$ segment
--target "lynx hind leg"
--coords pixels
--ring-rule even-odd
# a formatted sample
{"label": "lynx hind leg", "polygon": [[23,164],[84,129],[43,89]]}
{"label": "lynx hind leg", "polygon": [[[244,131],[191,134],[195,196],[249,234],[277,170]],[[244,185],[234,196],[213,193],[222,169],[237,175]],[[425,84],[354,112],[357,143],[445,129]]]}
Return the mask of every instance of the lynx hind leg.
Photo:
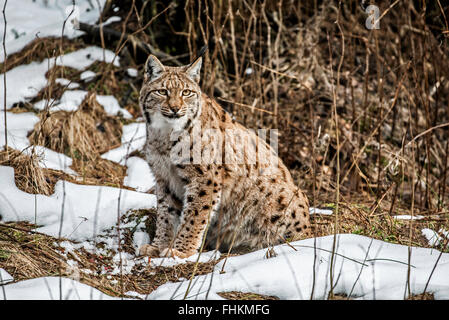
{"label": "lynx hind leg", "polygon": [[261,239],[264,246],[269,245],[275,245],[287,242],[300,240],[311,236],[311,228],[309,214],[309,209],[307,199],[301,191],[295,190],[288,190],[284,187],[276,196],[272,196],[269,200],[269,204],[267,207],[266,214],[263,221],[264,225],[267,225],[266,232],[261,232]]}
{"label": "lynx hind leg", "polygon": [[310,220],[309,208],[309,204],[304,194],[300,190],[288,210],[287,215],[289,219],[289,224],[287,230],[288,236],[289,234],[292,241],[303,239],[312,236],[312,232]]}

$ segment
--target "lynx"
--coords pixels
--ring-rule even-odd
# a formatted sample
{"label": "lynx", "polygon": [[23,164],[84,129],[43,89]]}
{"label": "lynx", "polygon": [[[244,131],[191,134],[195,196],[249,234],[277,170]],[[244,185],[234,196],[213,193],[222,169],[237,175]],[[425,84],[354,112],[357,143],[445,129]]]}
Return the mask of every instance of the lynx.
{"label": "lynx", "polygon": [[[156,178],[157,211],[156,234],[151,244],[144,245],[138,250],[141,255],[185,258],[196,253],[202,245],[203,238],[220,250],[242,246],[247,248],[258,249],[311,235],[308,200],[302,191],[296,187],[288,170],[270,146],[260,137],[237,122],[215,101],[202,92],[199,85],[202,56],[187,66],[173,67],[163,65],[153,54],[146,61],[139,103],[146,121],[147,139],[144,150],[146,158]],[[208,152],[218,156],[207,162],[200,155]],[[264,160],[264,156],[276,160],[274,166]],[[208,130],[215,134],[209,135],[203,134]],[[200,139],[194,139],[199,130]],[[237,157],[242,161],[231,161]]]}

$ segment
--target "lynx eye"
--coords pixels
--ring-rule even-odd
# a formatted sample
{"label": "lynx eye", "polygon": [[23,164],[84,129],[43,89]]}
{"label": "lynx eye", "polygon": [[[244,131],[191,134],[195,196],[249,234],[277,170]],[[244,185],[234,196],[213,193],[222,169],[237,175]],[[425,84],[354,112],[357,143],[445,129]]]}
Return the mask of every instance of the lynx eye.
{"label": "lynx eye", "polygon": [[190,90],[186,89],[182,91],[182,95],[184,96],[188,96],[192,94],[192,91]]}
{"label": "lynx eye", "polygon": [[160,89],[156,91],[158,92],[157,93],[161,95],[165,95],[164,96],[168,94],[168,91],[165,89]]}

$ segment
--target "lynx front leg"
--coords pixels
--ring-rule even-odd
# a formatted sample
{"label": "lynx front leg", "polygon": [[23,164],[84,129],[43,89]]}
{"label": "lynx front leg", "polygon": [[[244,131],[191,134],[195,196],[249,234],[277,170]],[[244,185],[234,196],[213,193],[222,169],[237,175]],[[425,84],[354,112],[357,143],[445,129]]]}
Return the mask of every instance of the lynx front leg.
{"label": "lynx front leg", "polygon": [[159,182],[158,183],[156,192],[158,200],[157,209],[156,232],[155,236],[151,244],[142,245],[139,250],[139,254],[142,255],[156,257],[160,256],[161,252],[165,249],[171,246],[174,236],[176,227],[179,223],[182,207],[182,203],[170,191],[167,185]]}
{"label": "lynx front leg", "polygon": [[181,258],[189,257],[197,252],[201,245],[202,240],[206,227],[214,212],[219,206],[221,190],[221,185],[218,178],[215,179],[207,177],[204,178],[200,177],[187,185],[186,188],[184,207],[181,218],[181,223],[174,241],[173,247],[163,251],[161,255],[173,256],[177,256]]}

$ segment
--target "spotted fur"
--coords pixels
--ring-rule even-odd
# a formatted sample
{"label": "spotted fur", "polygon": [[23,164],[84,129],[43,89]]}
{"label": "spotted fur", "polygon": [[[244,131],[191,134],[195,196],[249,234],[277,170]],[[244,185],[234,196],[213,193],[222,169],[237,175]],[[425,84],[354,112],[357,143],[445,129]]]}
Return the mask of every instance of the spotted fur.
{"label": "spotted fur", "polygon": [[[144,81],[140,94],[140,105],[147,123],[147,139],[145,147],[146,158],[157,180],[158,212],[155,237],[151,243],[140,248],[141,255],[187,257],[197,252],[207,227],[207,241],[223,248],[243,245],[252,248],[259,248],[289,240],[294,240],[311,235],[308,200],[302,191],[295,186],[288,170],[272,149],[252,131],[239,124],[212,99],[202,93],[199,84],[202,58],[189,65],[181,67],[170,67],[162,65],[156,57],[151,55],[146,64]],[[194,154],[196,146],[192,141],[197,127],[203,135],[200,146],[200,154],[207,152],[220,154],[212,162],[196,161]],[[186,146],[190,149],[189,156],[181,161],[173,161],[173,150],[185,145],[186,139],[176,138],[176,132],[184,132],[189,139]],[[277,166],[267,175],[268,166],[258,154],[262,147],[277,160]],[[226,157],[229,153],[234,154],[250,149],[237,161],[227,161]],[[204,134],[206,129],[213,129],[222,141],[218,142]]]}

